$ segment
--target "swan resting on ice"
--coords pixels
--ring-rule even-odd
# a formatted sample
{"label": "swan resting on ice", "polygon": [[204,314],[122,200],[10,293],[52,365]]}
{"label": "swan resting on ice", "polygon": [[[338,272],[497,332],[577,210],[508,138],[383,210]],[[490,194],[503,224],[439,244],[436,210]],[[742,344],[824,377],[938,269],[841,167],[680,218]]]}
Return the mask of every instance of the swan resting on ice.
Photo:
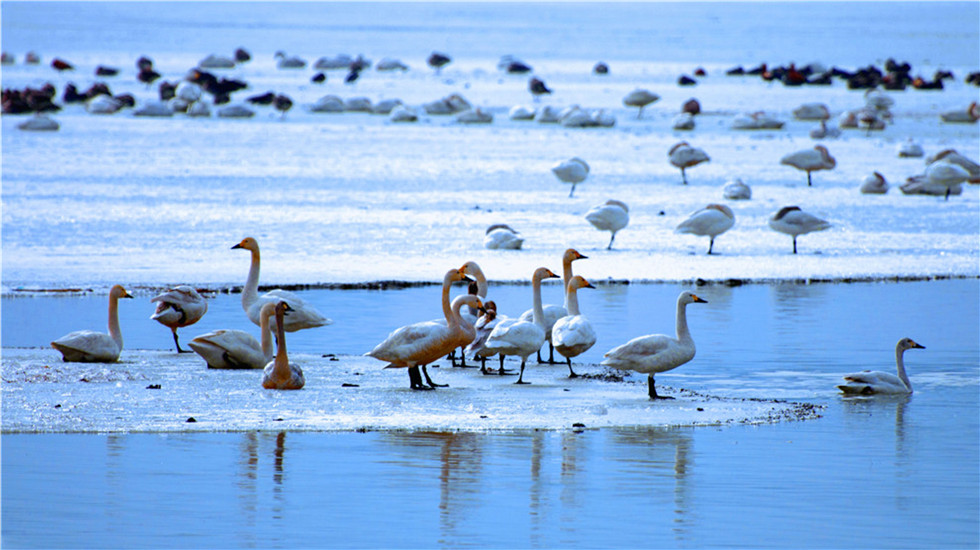
{"label": "swan resting on ice", "polygon": [[108,323],[108,334],[87,330],[72,332],[52,342],[51,346],[62,353],[64,362],[103,362],[107,363],[117,361],[123,347],[123,341],[118,318],[118,299],[123,298],[134,298],[120,285],[114,285],[110,291],[109,296]]}

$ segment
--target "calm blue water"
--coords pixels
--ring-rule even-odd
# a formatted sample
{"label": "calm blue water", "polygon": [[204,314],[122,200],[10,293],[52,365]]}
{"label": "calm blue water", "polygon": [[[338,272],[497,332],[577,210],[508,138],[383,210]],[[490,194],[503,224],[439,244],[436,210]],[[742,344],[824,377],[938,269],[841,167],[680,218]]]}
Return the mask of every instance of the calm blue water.
{"label": "calm blue water", "polygon": [[[977,547],[980,528],[980,285],[975,279],[905,283],[709,286],[695,289],[711,302],[688,312],[699,354],[691,364],[657,378],[663,384],[725,395],[792,398],[826,406],[820,420],[719,428],[493,433],[255,433],[80,435],[4,435],[2,441],[2,532],[4,547],[457,547],[461,546],[542,547]],[[337,322],[289,345],[307,352],[360,353],[406,319],[439,314],[431,304],[438,286],[394,291],[311,291],[304,294]],[[670,331],[678,285],[603,286],[582,297],[582,305],[601,335],[590,361],[614,344],[641,333]],[[91,316],[94,327],[104,323],[104,298],[4,298],[3,346],[42,346],[47,334]],[[842,399],[834,388],[842,373],[867,368],[892,370],[894,342],[907,334],[928,347],[905,356],[916,394],[902,398]],[[131,345],[162,349],[170,345],[169,332],[149,320],[148,296],[124,306],[123,326]],[[237,295],[220,295],[205,318],[219,325],[242,316]],[[505,306],[528,300],[528,286],[492,287],[493,298]]]}

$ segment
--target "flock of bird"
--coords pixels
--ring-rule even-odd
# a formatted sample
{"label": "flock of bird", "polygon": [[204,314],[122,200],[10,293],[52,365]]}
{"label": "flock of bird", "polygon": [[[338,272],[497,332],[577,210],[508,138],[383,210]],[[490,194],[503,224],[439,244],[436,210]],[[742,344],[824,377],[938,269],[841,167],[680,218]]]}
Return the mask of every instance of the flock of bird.
{"label": "flock of bird", "polygon": [[[564,358],[571,379],[577,377],[571,361],[593,347],[597,340],[595,329],[578,304],[578,290],[595,287],[582,276],[573,274],[573,262],[587,257],[570,247],[562,256],[562,277],[545,267],[536,268],[531,277],[532,307],[520,315],[508,316],[498,312],[494,300],[488,300],[489,283],[481,267],[471,260],[445,273],[440,298],[444,318],[419,322],[397,328],[365,355],[387,363],[385,368],[406,368],[412,390],[429,390],[444,386],[433,381],[425,367],[447,356],[456,367],[456,350],[464,367],[466,353],[481,362],[481,374],[511,375],[504,367],[504,357],[520,357],[520,369],[516,384],[528,384],[523,378],[529,356],[537,354],[538,363],[545,363],[540,353],[546,342],[549,346],[548,363],[555,364],[555,351]],[[258,285],[261,260],[258,242],[249,236],[231,248],[250,251],[251,263],[241,300],[246,317],[260,328],[260,342],[245,330],[220,329],[193,338],[188,345],[212,369],[263,369],[261,384],[264,389],[295,390],[305,387],[303,368],[289,360],[285,333],[328,325],[332,322],[294,293],[277,288],[259,296]],[[649,399],[672,399],[657,393],[654,375],[671,370],[692,361],[697,349],[687,324],[686,309],[689,304],[708,302],[695,294],[685,290],[677,297],[675,335],[655,334],[636,337],[606,352],[601,366],[647,374]],[[116,362],[123,350],[123,339],[118,317],[118,300],[134,297],[117,284],[109,292],[108,334],[87,330],[70,333],[50,343],[69,362]],[[207,301],[191,286],[178,286],[150,299],[158,305],[150,318],[171,329],[177,353],[186,353],[180,346],[177,330],[197,323],[208,310]],[[886,373],[866,371],[845,376],[846,383],[838,387],[846,394],[911,393],[912,389],[903,365],[904,350],[924,347],[907,338],[900,340],[896,352],[898,377]],[[541,289],[543,280],[561,278],[564,283],[564,304],[543,304]],[[468,282],[468,292],[450,300],[451,286],[458,282]],[[499,369],[486,369],[486,359],[499,356]]]}

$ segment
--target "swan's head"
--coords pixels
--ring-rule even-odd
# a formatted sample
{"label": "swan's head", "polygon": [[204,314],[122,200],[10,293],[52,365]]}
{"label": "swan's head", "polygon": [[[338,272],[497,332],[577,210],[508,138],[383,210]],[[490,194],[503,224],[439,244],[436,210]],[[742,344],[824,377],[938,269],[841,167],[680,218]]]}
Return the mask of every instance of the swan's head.
{"label": "swan's head", "polygon": [[796,211],[802,211],[798,206],[787,206],[780,209],[771,219],[771,221],[778,221],[782,219],[791,212]]}
{"label": "swan's head", "polygon": [[573,248],[568,248],[565,252],[563,256],[563,262],[571,262],[580,259],[587,259],[587,256],[583,255]]}
{"label": "swan's head", "polygon": [[540,281],[544,279],[553,278],[561,278],[555,274],[549,269],[544,267],[539,267],[541,268],[537,268],[533,274],[533,280]]}
{"label": "swan's head", "polygon": [[683,141],[676,144],[670,149],[668,154],[670,155],[672,154],[679,149],[686,147],[690,147],[689,143],[685,141]]}
{"label": "swan's head", "polygon": [[575,275],[569,282],[569,289],[591,288],[595,288],[592,284],[583,277],[579,275]]}
{"label": "swan's head", "polygon": [[133,296],[127,292],[123,286],[117,284],[112,287],[110,291],[110,297],[118,299],[119,298],[133,298]]}
{"label": "swan's head", "polygon": [[450,269],[446,274],[444,278],[444,283],[450,284],[455,282],[464,281],[468,282],[473,281],[460,269]]}
{"label": "swan's head", "polygon": [[614,199],[610,199],[606,201],[605,205],[612,206],[617,206],[621,208],[628,213],[629,209],[628,205],[622,201]]}
{"label": "swan's head", "polygon": [[488,227],[485,234],[488,234],[494,231],[499,229],[507,231],[514,234],[518,234],[518,232],[506,224],[493,224]]}
{"label": "swan's head", "polygon": [[688,291],[683,291],[678,298],[678,302],[683,304],[696,303],[708,303],[707,301],[692,293]]}
{"label": "swan's head", "polygon": [[908,349],[925,349],[925,347],[919,344],[910,338],[905,337],[907,338],[903,338],[898,342],[897,347],[901,352]]}
{"label": "swan's head", "polygon": [[467,306],[474,308],[481,312],[485,312],[484,305],[477,295],[467,294],[458,296],[452,301],[451,308],[456,311],[459,311],[462,307]]}
{"label": "swan's head", "polygon": [[468,261],[461,266],[460,271],[467,275],[473,275],[482,274],[482,270],[476,262],[472,261]]}
{"label": "swan's head", "polygon": [[293,310],[286,301],[279,301],[275,306],[275,311],[277,318],[286,316],[289,311],[293,311]]}
{"label": "swan's head", "polygon": [[712,209],[720,212],[729,218],[734,220],[734,214],[732,210],[726,205],[718,204],[710,204],[706,206],[706,209]]}
{"label": "swan's head", "polygon": [[239,243],[230,248],[233,249],[245,249],[251,251],[258,251],[259,247],[257,242],[254,238],[250,237],[246,237]]}

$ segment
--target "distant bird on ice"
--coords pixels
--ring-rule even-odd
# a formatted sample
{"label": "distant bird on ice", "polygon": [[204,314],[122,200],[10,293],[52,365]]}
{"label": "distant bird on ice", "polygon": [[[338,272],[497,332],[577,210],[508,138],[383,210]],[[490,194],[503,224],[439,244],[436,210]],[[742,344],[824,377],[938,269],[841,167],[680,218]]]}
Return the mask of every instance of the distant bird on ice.
{"label": "distant bird on ice", "polygon": [[576,185],[586,179],[590,172],[590,167],[585,161],[577,157],[560,162],[553,166],[551,170],[559,180],[565,183],[569,183],[572,185],[569,197],[573,196]]}
{"label": "distant bird on ice", "polygon": [[707,254],[713,254],[713,244],[715,237],[725,232],[734,225],[735,219],[733,211],[727,206],[719,204],[709,204],[704,208],[692,213],[689,217],[678,225],[675,231],[679,233],[684,233],[711,237]]}
{"label": "distant bird on ice", "polygon": [[687,141],[682,141],[673,146],[668,153],[669,162],[674,166],[681,170],[683,184],[687,185],[686,173],[686,169],[697,165],[701,163],[710,161],[709,157],[702,149],[690,146]]}
{"label": "distant bird on ice", "polygon": [[585,218],[597,229],[601,231],[611,231],[611,237],[606,250],[611,250],[616,233],[627,226],[629,222],[629,208],[624,202],[613,199],[609,199],[603,204],[594,207],[586,213]]}
{"label": "distant bird on ice", "polygon": [[535,101],[538,101],[539,96],[552,93],[552,90],[548,88],[544,82],[540,79],[536,77],[532,77],[529,81],[528,87]]}
{"label": "distant bird on ice", "polygon": [[157,303],[155,311],[151,318],[172,330],[173,337],[178,353],[189,353],[189,350],[184,350],[180,348],[177,329],[192,325],[199,321],[207,311],[208,307],[207,301],[191,286],[183,285],[172,288],[154,297],[150,300]]}
{"label": "distant bird on ice", "polygon": [[660,96],[644,89],[637,89],[627,94],[623,99],[624,105],[628,107],[639,107],[637,118],[639,120],[642,116],[642,112],[645,107],[659,100]]}
{"label": "distant bird on ice", "polygon": [[812,232],[825,230],[832,226],[830,223],[803,211],[798,206],[788,206],[782,208],[770,218],[768,224],[775,231],[793,236],[793,254],[797,254],[797,236]]}
{"label": "distant bird on ice", "polygon": [[780,164],[791,166],[807,173],[807,178],[808,186],[812,186],[811,173],[814,171],[835,169],[836,161],[829,153],[826,147],[822,145],[817,145],[812,149],[802,150],[792,153],[786,155],[780,160]]}
{"label": "distant bird on ice", "polygon": [[495,224],[488,227],[485,233],[484,244],[485,248],[492,250],[506,249],[517,250],[522,247],[524,240],[517,231],[506,224]]}

